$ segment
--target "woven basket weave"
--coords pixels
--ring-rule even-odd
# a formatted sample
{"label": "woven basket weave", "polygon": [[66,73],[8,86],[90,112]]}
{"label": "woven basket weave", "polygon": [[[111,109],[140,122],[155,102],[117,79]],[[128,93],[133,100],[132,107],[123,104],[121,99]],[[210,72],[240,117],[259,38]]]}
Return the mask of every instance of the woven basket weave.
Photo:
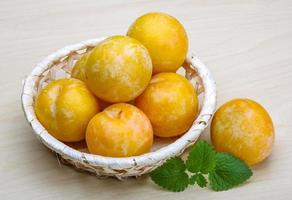
{"label": "woven basket weave", "polygon": [[34,131],[36,136],[43,144],[56,153],[59,159],[64,162],[71,165],[80,170],[88,171],[98,176],[112,176],[121,179],[127,177],[134,176],[138,177],[151,171],[162,164],[164,161],[173,156],[182,154],[184,150],[195,142],[207,125],[214,111],[216,102],[216,85],[207,67],[197,58],[193,55],[188,55],[180,71],[184,72],[186,77],[193,85],[196,88],[200,98],[200,113],[190,129],[183,135],[175,140],[164,146],[155,147],[153,151],[139,156],[128,157],[124,158],[113,158],[90,154],[83,151],[76,150],[72,148],[51,136],[41,124],[36,117],[33,107],[36,94],[46,85],[53,80],[70,76],[71,69],[76,61],[85,53],[89,51],[105,38],[98,38],[89,40],[73,45],[65,47],[57,51],[50,55],[37,65],[23,83],[23,89],[21,97],[23,109],[27,120]]}

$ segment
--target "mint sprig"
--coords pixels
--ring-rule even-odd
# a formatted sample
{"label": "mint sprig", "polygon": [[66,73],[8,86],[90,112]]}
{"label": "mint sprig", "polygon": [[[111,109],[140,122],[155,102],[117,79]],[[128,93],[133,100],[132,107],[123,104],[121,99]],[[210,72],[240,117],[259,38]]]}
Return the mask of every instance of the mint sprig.
{"label": "mint sprig", "polygon": [[245,162],[230,154],[217,152],[212,147],[212,146],[205,141],[198,141],[190,151],[188,158],[185,163],[180,157],[174,157],[167,160],[164,164],[153,171],[150,174],[151,179],[158,185],[168,190],[175,192],[179,192],[185,190],[190,185],[197,185],[202,188],[207,186],[208,183],[206,177],[207,176],[211,188],[216,191],[221,191],[230,189],[244,182],[252,176],[252,172]]}
{"label": "mint sprig", "polygon": [[220,191],[227,190],[242,183],[252,176],[252,172],[247,166],[244,161],[243,161],[236,157],[230,154],[224,153],[217,153],[216,156],[216,166],[214,170],[210,172],[209,177],[210,184],[212,189],[216,191]]}
{"label": "mint sprig", "polygon": [[189,178],[186,172],[185,173],[186,167],[184,161],[179,157],[173,157],[165,162],[164,164],[156,169],[152,172],[151,173],[151,177],[154,182],[164,188],[174,192],[177,192],[185,190],[189,183]]}
{"label": "mint sprig", "polygon": [[186,167],[188,170],[189,171],[193,173],[202,172],[200,173],[206,174],[213,170],[215,168],[216,162],[215,157],[216,153],[210,145],[205,141],[201,141],[194,145],[188,156],[188,158],[186,162]]}

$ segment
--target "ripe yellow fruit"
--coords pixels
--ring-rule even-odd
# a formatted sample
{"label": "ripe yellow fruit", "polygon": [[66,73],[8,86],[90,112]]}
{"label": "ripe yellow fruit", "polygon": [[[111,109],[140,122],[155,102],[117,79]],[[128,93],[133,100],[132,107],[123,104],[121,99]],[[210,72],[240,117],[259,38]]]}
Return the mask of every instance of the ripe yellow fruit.
{"label": "ripe yellow fruit", "polygon": [[156,136],[165,137],[170,137],[180,135],[187,131],[192,124],[198,112],[198,100],[196,92],[194,88],[188,80],[184,77],[178,74],[169,72],[168,73],[160,73],[152,77],[150,83],[146,89],[135,101],[138,108],[139,108],[147,115],[151,122],[153,127],[154,133]]}
{"label": "ripe yellow fruit", "polygon": [[[85,54],[75,63],[75,64],[73,68],[71,73],[71,77],[78,79],[82,81],[86,81],[85,68],[87,60],[89,56],[90,52],[89,52]],[[98,99],[99,105],[101,111],[103,110],[107,107],[113,103],[111,103],[107,102],[100,99]]]}
{"label": "ripe yellow fruit", "polygon": [[274,140],[274,129],[272,121],[266,110],[260,105],[254,101],[249,99],[234,99],[222,105],[216,112],[212,121],[211,128],[211,140],[216,150],[224,152],[228,152],[242,159],[249,165],[253,165],[258,163],[265,159],[271,153]]}
{"label": "ripe yellow fruit", "polygon": [[152,12],[154,13],[148,13],[138,18],[130,27],[128,31],[127,35],[140,41],[148,50],[150,54],[152,60],[153,68],[153,73],[168,72],[175,72],[183,63],[185,59],[188,49],[188,41],[187,34],[184,28],[180,22],[176,19],[168,14],[162,13]]}
{"label": "ripe yellow fruit", "polygon": [[38,119],[51,135],[60,140],[66,142],[74,142],[79,141],[84,139],[87,125],[91,118],[99,111],[99,107],[98,102],[94,95],[91,93],[83,82],[79,80],[70,78],[72,79],[64,79],[56,80],[47,85],[39,94],[36,98],[34,106],[35,112]]}
{"label": "ripe yellow fruit", "polygon": [[88,58],[90,54],[90,52],[89,52],[85,54],[75,63],[75,64],[73,68],[71,73],[71,77],[74,78],[78,79],[82,81],[85,81],[86,80],[85,69],[86,63]]}
{"label": "ripe yellow fruit", "polygon": [[[102,100],[99,99],[100,110],[102,111],[106,108],[113,104],[113,103],[106,102]],[[127,103],[133,105],[134,105],[134,100],[130,101],[125,103]]]}
{"label": "ripe yellow fruit", "polygon": [[150,121],[143,112],[134,106],[124,103],[120,103],[118,104],[114,104],[108,107],[103,111],[95,115],[89,123],[87,128],[86,135],[86,140],[88,147],[89,151],[94,154],[113,157],[125,157],[139,155],[150,151],[153,141],[153,132]]}
{"label": "ripe yellow fruit", "polygon": [[151,59],[147,50],[141,43],[134,39],[126,36],[113,36],[99,43],[91,52],[87,60],[85,70],[86,78],[86,82],[91,91],[99,98],[107,102],[126,102],[132,100],[142,93],[151,79],[152,67]]}

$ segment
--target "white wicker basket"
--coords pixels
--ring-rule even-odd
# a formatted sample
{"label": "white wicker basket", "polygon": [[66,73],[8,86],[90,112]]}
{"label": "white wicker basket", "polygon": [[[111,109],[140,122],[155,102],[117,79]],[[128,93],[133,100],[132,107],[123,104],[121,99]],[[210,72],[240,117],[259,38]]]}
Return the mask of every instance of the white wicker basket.
{"label": "white wicker basket", "polygon": [[182,136],[174,140],[169,140],[170,142],[162,147],[155,144],[153,151],[139,156],[120,158],[106,157],[87,153],[83,151],[76,150],[72,148],[51,136],[41,124],[36,117],[33,107],[36,94],[49,82],[56,79],[70,76],[71,69],[75,62],[85,53],[93,48],[99,42],[105,38],[98,38],[89,40],[73,45],[65,47],[55,52],[47,57],[35,67],[31,73],[25,80],[23,84],[23,89],[21,97],[23,109],[28,122],[41,142],[50,149],[56,153],[58,158],[65,163],[69,163],[78,169],[91,172],[98,176],[112,176],[120,179],[132,176],[140,176],[149,172],[161,165],[164,161],[173,156],[182,154],[184,150],[195,142],[207,125],[214,111],[216,102],[216,85],[207,67],[197,58],[193,55],[188,55],[182,69],[185,71],[186,78],[190,80],[200,95],[200,113],[190,129]]}

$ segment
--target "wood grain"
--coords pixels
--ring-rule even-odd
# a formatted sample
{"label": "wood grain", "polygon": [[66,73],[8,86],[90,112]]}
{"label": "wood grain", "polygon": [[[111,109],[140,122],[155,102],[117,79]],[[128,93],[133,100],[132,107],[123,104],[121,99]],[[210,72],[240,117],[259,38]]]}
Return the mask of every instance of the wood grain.
{"label": "wood grain", "polygon": [[[26,0],[2,0],[0,4],[0,53],[1,57],[0,72],[0,131],[0,195],[2,199],[81,199],[85,198],[100,199],[174,199],[245,199],[290,199],[292,194],[291,185],[292,155],[292,88],[292,2],[280,0],[276,1],[267,0],[257,1],[251,0],[241,1],[223,0],[213,1],[209,0],[143,1],[122,1],[66,0],[60,1],[54,0],[48,1]],[[276,129],[276,141],[272,155],[264,162],[254,168],[254,175],[248,183],[234,189],[224,192],[214,192],[208,189],[190,188],[181,193],[172,193],[159,189],[146,177],[136,180],[132,179],[122,182],[112,179],[101,180],[87,174],[75,172],[72,168],[59,165],[54,155],[38,142],[24,118],[20,104],[21,81],[43,57],[64,46],[90,38],[119,34],[125,34],[130,23],[138,16],[149,11],[161,11],[169,13],[177,17],[185,26],[188,32],[191,48],[209,67],[217,81],[218,89],[218,105],[232,98],[239,97],[246,97],[254,99],[266,107],[273,119]],[[209,139],[208,129],[201,138]]]}

